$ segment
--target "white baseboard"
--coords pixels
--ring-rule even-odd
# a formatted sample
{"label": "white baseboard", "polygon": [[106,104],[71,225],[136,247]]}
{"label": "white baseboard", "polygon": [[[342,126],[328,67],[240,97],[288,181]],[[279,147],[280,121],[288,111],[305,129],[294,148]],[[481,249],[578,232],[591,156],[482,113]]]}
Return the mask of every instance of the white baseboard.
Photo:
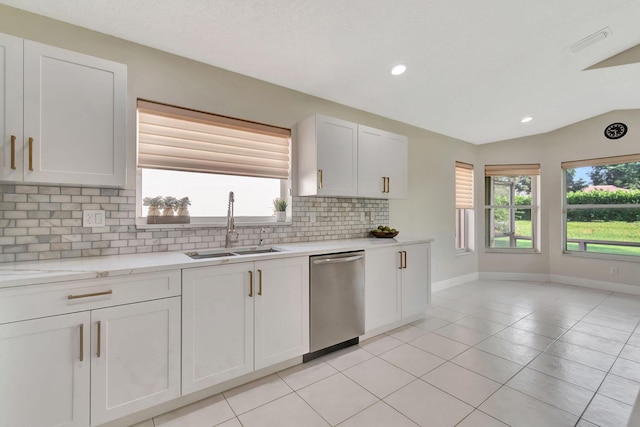
{"label": "white baseboard", "polygon": [[549,281],[556,283],[567,284],[595,289],[629,294],[636,295],[640,295],[640,286],[595,280],[568,276],[557,275],[549,275]]}
{"label": "white baseboard", "polygon": [[550,277],[548,274],[530,273],[522,273],[500,272],[479,272],[479,280],[498,280],[511,281],[509,280],[518,281],[544,282],[548,282]]}
{"label": "white baseboard", "polygon": [[444,280],[432,283],[431,288],[432,292],[437,292],[449,288],[460,285],[479,280],[479,273],[475,272],[477,273],[473,273]]}

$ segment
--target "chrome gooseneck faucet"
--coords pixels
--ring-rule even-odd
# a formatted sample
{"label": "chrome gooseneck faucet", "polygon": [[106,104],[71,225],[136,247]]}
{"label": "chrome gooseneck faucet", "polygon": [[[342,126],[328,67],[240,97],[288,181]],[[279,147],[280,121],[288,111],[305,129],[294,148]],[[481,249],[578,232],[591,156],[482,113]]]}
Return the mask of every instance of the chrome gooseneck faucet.
{"label": "chrome gooseneck faucet", "polygon": [[225,243],[225,248],[230,248],[233,242],[238,242],[239,233],[235,230],[234,221],[234,204],[235,200],[233,190],[229,194],[228,206],[227,219],[227,227]]}

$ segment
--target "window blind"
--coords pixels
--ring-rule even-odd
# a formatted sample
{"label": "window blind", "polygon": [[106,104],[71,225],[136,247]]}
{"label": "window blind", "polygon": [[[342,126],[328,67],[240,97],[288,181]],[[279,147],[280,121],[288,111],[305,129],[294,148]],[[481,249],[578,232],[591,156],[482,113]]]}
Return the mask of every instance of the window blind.
{"label": "window blind", "polygon": [[289,179],[290,143],[290,130],[151,102],[138,99],[138,167],[143,168],[235,175],[282,179]]}
{"label": "window blind", "polygon": [[562,162],[561,165],[563,169],[579,168],[580,167],[597,166],[612,165],[616,164],[627,163],[640,162],[640,154],[630,154],[632,155],[627,155],[601,158],[572,161]]}
{"label": "window blind", "polygon": [[485,165],[485,176],[529,176],[540,175],[540,164],[508,164],[504,165]]}
{"label": "window blind", "polygon": [[473,208],[473,165],[456,161],[455,166],[455,188],[456,192],[455,196],[456,204],[456,209],[469,209]]}

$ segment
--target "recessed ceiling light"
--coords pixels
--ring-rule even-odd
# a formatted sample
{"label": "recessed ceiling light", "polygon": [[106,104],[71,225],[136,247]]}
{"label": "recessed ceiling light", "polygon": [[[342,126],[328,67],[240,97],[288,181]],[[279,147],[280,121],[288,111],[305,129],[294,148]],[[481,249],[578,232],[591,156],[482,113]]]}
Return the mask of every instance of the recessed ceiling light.
{"label": "recessed ceiling light", "polygon": [[521,120],[521,123],[527,123],[532,121],[533,119],[533,117],[529,116],[525,117]]}
{"label": "recessed ceiling light", "polygon": [[408,68],[405,66],[406,65],[401,64],[394,66],[391,70],[391,74],[395,76],[403,74],[406,70]]}

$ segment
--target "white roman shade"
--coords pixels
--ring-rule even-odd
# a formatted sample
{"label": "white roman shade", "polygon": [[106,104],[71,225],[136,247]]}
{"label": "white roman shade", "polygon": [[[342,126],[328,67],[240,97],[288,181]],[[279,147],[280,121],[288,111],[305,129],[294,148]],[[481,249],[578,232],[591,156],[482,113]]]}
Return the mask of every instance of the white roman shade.
{"label": "white roman shade", "polygon": [[284,179],[289,179],[290,141],[291,130],[176,107],[145,101],[138,99],[138,168],[145,168]]}
{"label": "white roman shade", "polygon": [[640,154],[631,154],[620,156],[599,158],[593,159],[589,159],[574,161],[562,162],[561,165],[563,169],[570,169],[584,167],[597,166],[612,165],[626,163],[640,162]]}
{"label": "white roman shade", "polygon": [[455,171],[456,209],[469,209],[473,208],[473,165],[456,161],[455,166]]}
{"label": "white roman shade", "polygon": [[503,165],[485,165],[485,176],[533,176],[540,175],[540,164],[507,164]]}

